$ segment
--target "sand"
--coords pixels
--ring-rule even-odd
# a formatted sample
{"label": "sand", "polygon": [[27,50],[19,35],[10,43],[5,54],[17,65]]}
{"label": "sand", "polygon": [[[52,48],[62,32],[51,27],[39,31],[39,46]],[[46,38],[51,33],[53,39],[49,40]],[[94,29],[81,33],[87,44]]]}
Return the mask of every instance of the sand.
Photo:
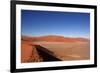
{"label": "sand", "polygon": [[[38,62],[44,62],[44,56],[46,55],[41,55],[37,49],[36,45],[39,45],[45,48],[54,54],[53,55],[53,56],[63,61],[67,61],[82,60],[89,60],[90,58],[90,44],[89,39],[79,38],[71,38],[73,39],[69,38],[62,37],[58,36],[60,37],[54,36],[38,37],[23,37],[22,35],[23,40],[22,38],[21,43],[22,41],[21,46],[21,62],[23,63]],[[44,49],[42,48],[41,48],[39,49]]]}

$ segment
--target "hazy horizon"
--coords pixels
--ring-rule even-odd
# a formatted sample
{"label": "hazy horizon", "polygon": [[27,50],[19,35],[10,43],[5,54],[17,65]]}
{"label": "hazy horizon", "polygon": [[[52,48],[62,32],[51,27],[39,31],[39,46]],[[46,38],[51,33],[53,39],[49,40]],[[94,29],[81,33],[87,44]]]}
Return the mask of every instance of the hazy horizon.
{"label": "hazy horizon", "polygon": [[90,34],[90,14],[88,13],[81,13],[77,12],[79,13],[73,12],[62,12],[46,11],[42,11],[26,10],[22,10],[21,13],[21,35],[30,36],[41,36],[54,35],[68,37],[73,37],[75,38],[80,37],[85,38],[89,38]]}
{"label": "hazy horizon", "polygon": [[23,38],[23,36],[28,37],[42,37],[53,36],[58,37],[71,38],[80,38],[89,39],[91,38],[85,37],[74,37],[68,36],[56,35],[44,35],[38,36],[26,35],[21,35]]}

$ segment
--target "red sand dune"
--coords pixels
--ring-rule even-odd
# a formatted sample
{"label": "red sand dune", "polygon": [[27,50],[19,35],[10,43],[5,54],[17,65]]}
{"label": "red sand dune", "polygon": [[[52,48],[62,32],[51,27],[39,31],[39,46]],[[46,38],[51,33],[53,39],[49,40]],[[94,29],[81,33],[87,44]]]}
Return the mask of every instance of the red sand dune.
{"label": "red sand dune", "polygon": [[[42,57],[41,59],[40,57],[36,49],[36,48],[33,43],[28,41],[23,41],[22,39],[21,46],[21,61],[22,63],[33,62],[37,62],[42,61]],[[31,46],[31,44],[32,44],[32,45]]]}
{"label": "red sand dune", "polygon": [[88,39],[84,38],[73,38],[60,36],[52,35],[48,35],[48,36],[34,37],[32,37],[22,36],[22,40],[33,41],[40,41],[53,42],[85,42],[90,41]]}

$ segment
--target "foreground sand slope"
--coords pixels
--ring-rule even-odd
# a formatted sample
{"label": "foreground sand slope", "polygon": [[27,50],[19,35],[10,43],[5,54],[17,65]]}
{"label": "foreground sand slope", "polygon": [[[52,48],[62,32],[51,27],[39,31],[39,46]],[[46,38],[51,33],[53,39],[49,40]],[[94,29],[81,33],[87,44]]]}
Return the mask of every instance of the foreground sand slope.
{"label": "foreground sand slope", "polygon": [[37,51],[35,46],[33,46],[35,45],[30,43],[32,42],[26,41],[22,41],[21,48],[21,61],[22,63],[33,62],[38,62],[42,61],[42,59],[39,55]]}

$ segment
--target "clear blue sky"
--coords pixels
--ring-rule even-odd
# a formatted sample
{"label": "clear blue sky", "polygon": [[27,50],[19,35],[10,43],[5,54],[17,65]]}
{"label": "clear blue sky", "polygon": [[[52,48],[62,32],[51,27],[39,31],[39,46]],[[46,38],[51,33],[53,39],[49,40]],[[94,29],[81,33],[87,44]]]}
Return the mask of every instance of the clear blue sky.
{"label": "clear blue sky", "polygon": [[21,31],[22,35],[31,36],[37,36],[52,35],[58,35],[68,37],[82,37],[89,38],[90,32],[90,14],[88,13],[84,13],[68,12],[61,12],[47,11],[43,11],[27,10],[21,10]]}

